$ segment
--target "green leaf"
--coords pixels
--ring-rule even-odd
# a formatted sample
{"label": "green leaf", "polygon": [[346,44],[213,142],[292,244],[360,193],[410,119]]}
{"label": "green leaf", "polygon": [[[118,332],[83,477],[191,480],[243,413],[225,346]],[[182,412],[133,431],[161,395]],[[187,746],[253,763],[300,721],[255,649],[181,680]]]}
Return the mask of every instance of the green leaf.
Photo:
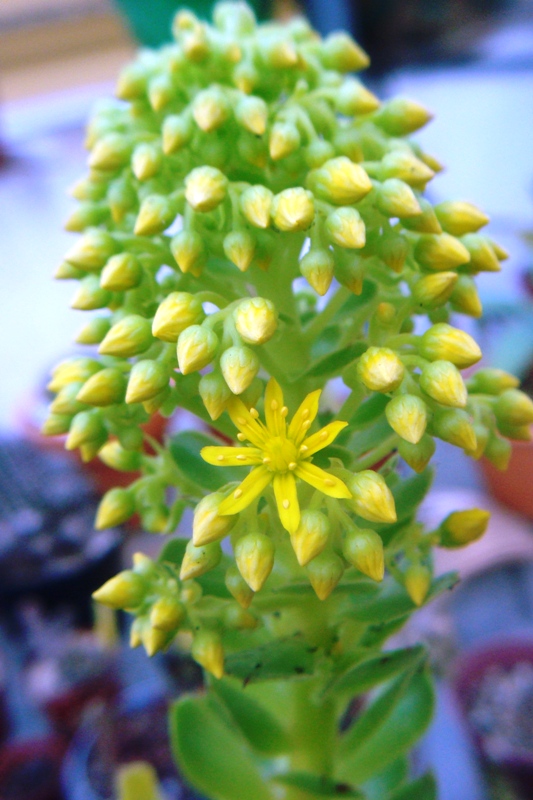
{"label": "green leaf", "polygon": [[213,681],[212,688],[225,704],[233,718],[252,747],[259,752],[269,755],[275,755],[286,751],[289,747],[289,741],[285,731],[278,721],[265,707],[239,687],[227,679]]}
{"label": "green leaf", "polygon": [[210,491],[215,491],[223,485],[232,481],[241,481],[247,473],[237,468],[225,467],[221,468],[211,465],[204,461],[200,454],[201,449],[206,446],[220,446],[222,442],[197,431],[185,431],[172,436],[169,441],[169,449],[171,454],[183,475],[200,486]]}
{"label": "green leaf", "polygon": [[427,773],[406,785],[401,786],[401,787],[387,796],[387,800],[437,800],[437,785],[434,777],[431,773]]}
{"label": "green leaf", "polygon": [[[351,428],[362,428],[374,421],[384,413],[385,408],[390,401],[390,397],[381,393],[376,392],[361,404],[349,420]],[[392,429],[388,428],[389,432]]]}
{"label": "green leaf", "polygon": [[[359,599],[355,602],[350,616],[361,621],[372,623],[388,622],[404,616],[417,609],[403,586],[399,586],[395,581],[389,579],[384,581],[379,595],[373,598],[366,599]],[[431,586],[426,599],[426,603],[445,591],[453,588],[456,584],[458,579],[456,573],[447,573],[434,580]]]}
{"label": "green leaf", "polygon": [[335,316],[335,319],[344,320],[353,312],[358,311],[375,297],[378,289],[377,284],[373,281],[365,279],[363,283],[362,291],[359,295],[351,294],[345,303],[344,303]]}
{"label": "green leaf", "polygon": [[[201,576],[195,579],[195,580],[202,588],[204,594],[229,599],[231,595],[225,584],[225,571],[231,560],[227,556],[223,555],[222,559],[218,566]],[[158,562],[163,563],[170,563],[179,571],[185,551],[187,545],[189,540],[181,537],[175,537],[167,542],[163,547],[158,557]]]}
{"label": "green leaf", "polygon": [[173,705],[170,714],[171,743],[176,760],[187,781],[198,790],[213,800],[272,800],[272,796],[266,785],[257,763],[244,738],[238,730],[228,725],[212,705],[208,697],[187,695],[181,698]]}
{"label": "green leaf", "polygon": [[349,783],[359,785],[404,754],[408,752],[430,723],[434,704],[434,693],[431,681],[427,673],[423,672],[414,675],[408,684],[407,689],[396,703],[391,713],[387,714],[382,725],[376,726],[373,731],[360,745],[352,743],[352,749],[344,747],[336,772],[336,777]]}
{"label": "green leaf", "polygon": [[282,678],[286,679],[312,673],[314,668],[315,649],[310,647],[298,637],[292,637],[288,639],[280,639],[247,650],[234,653],[227,656],[224,667],[226,674],[241,679],[245,684],[258,681]]}
{"label": "green leaf", "polygon": [[352,451],[338,444],[333,444],[313,455],[313,461],[316,465],[325,469],[330,468],[330,459],[335,458],[339,459],[345,468],[349,469],[354,459]]}
{"label": "green leaf", "polygon": [[364,798],[364,795],[359,791],[343,783],[336,782],[325,776],[319,776],[304,772],[296,771],[274,776],[273,780],[284,785],[297,788],[308,794],[324,798]]}
{"label": "green leaf", "polygon": [[367,348],[367,344],[363,342],[357,342],[353,344],[340,349],[326,355],[313,362],[312,366],[297,376],[294,380],[295,382],[303,378],[316,377],[331,377],[339,373],[349,364],[361,355]]}
{"label": "green leaf", "polygon": [[409,618],[410,613],[403,616],[385,623],[370,624],[361,638],[360,644],[362,647],[373,648],[381,647],[388,639],[400,630],[405,625]]}
{"label": "green leaf", "polygon": [[362,431],[357,431],[352,435],[349,445],[347,445],[355,457],[362,456],[377,447],[387,439],[392,436],[394,432],[388,423],[385,417],[379,418],[377,422]]}
{"label": "green leaf", "polygon": [[328,687],[328,691],[341,692],[350,692],[350,694],[361,694],[396,676],[400,672],[414,668],[421,662],[425,655],[425,649],[421,646],[382,652],[378,655],[366,659],[342,674]]}
{"label": "green leaf", "polygon": [[434,476],[432,468],[426,468],[422,473],[414,475],[405,480],[400,481],[392,490],[395,501],[398,523],[404,522],[412,517],[430,489]]}
{"label": "green leaf", "polygon": [[409,761],[404,755],[387,765],[384,770],[373,776],[365,783],[363,787],[368,800],[383,800],[391,791],[395,790],[398,786],[403,785],[409,774]]}

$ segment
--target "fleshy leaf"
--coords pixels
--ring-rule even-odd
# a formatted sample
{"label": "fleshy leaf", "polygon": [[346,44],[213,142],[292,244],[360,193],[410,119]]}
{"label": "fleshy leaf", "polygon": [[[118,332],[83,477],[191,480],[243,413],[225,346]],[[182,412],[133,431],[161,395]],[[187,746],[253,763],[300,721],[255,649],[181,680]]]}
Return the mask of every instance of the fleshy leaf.
{"label": "fleshy leaf", "polygon": [[328,687],[328,691],[341,692],[348,692],[353,695],[363,693],[394,677],[399,673],[417,666],[424,657],[425,651],[421,645],[409,648],[387,651],[366,659],[342,674]]}
{"label": "fleshy leaf", "polygon": [[327,777],[314,775],[310,773],[296,771],[274,776],[273,780],[278,783],[300,789],[308,795],[313,795],[316,797],[331,799],[335,798],[359,798],[362,800],[364,796],[361,792],[343,783],[338,783]]}
{"label": "fleshy leaf", "polygon": [[304,674],[312,674],[314,666],[314,650],[299,638],[294,637],[289,639],[279,639],[267,644],[228,655],[225,662],[225,674],[241,679],[246,684],[251,682],[281,678],[285,679],[297,677]]}
{"label": "fleshy leaf", "polygon": [[184,431],[174,435],[170,438],[168,446],[172,456],[182,473],[201,487],[210,491],[214,491],[230,481],[240,481],[244,476],[242,469],[228,467],[222,468],[208,464],[201,456],[200,452],[202,448],[208,446],[219,445],[220,442],[198,431]]}

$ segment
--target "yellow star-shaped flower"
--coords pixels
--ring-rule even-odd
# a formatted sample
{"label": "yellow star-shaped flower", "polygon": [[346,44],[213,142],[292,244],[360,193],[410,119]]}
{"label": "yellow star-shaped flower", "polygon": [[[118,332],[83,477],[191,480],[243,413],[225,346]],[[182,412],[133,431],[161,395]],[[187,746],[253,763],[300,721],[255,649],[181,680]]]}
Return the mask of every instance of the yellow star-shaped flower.
{"label": "yellow star-shaped flower", "polygon": [[258,419],[259,415],[256,409],[248,409],[240,399],[233,397],[228,404],[228,413],[239,431],[237,438],[241,441],[249,440],[250,444],[242,447],[204,447],[200,454],[208,463],[218,466],[253,466],[254,468],[236,489],[219,506],[218,513],[222,515],[237,514],[249,505],[272,483],[282,526],[290,533],[296,532],[300,521],[300,511],[295,478],[300,478],[328,496],[336,498],[350,498],[351,494],[347,487],[340,479],[311,463],[310,459],[318,451],[328,446],[348,423],[341,421],[332,422],[314,434],[306,435],[317,414],[321,390],[314,391],[305,398],[288,426],[286,420],[288,410],[284,403],[282,391],[278,383],[272,377],[267,386],[264,401],[266,425]]}

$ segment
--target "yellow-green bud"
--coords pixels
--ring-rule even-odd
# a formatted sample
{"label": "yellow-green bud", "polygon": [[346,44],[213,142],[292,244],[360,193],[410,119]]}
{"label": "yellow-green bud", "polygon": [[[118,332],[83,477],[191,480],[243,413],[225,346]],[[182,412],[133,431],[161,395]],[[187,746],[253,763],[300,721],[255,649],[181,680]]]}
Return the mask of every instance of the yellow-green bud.
{"label": "yellow-green bud", "polygon": [[102,365],[96,360],[84,357],[69,359],[61,362],[55,366],[52,372],[52,379],[47,386],[48,391],[57,392],[65,386],[73,382],[84,381],[92,375],[102,369]]}
{"label": "yellow-green bud", "polygon": [[150,143],[142,143],[137,145],[133,153],[132,160],[132,169],[134,174],[138,180],[143,181],[147,180],[155,176],[161,168],[163,161],[163,154],[158,145]]}
{"label": "yellow-green bud", "polygon": [[233,316],[238,333],[246,343],[260,345],[271,339],[277,329],[277,313],[274,305],[270,300],[259,297],[243,299],[233,311]]}
{"label": "yellow-green bud", "polygon": [[142,429],[136,426],[129,426],[127,427],[121,427],[117,429],[117,437],[120,444],[125,450],[132,451],[138,451],[142,449],[144,441],[144,437]]}
{"label": "yellow-green bud", "polygon": [[188,327],[180,333],[177,344],[177,354],[180,371],[185,375],[202,369],[212,361],[218,348],[219,342],[218,338],[214,332],[208,328],[198,325],[193,325]]}
{"label": "yellow-green bud", "polygon": [[213,630],[201,630],[195,634],[191,650],[191,654],[193,659],[216,678],[221,679],[224,674],[224,653],[222,641],[219,633]]}
{"label": "yellow-green bud", "polygon": [[383,105],[372,120],[388,134],[395,137],[399,137],[407,135],[421,128],[431,120],[433,115],[424,107],[416,101],[403,97],[395,97]]}
{"label": "yellow-green bud", "polygon": [[156,770],[150,763],[140,761],[120,765],[116,771],[116,788],[117,796],[125,800],[135,797],[139,800],[156,800],[160,797],[158,776]]}
{"label": "yellow-green bud", "polygon": [[445,323],[438,323],[426,331],[419,340],[418,349],[421,355],[428,360],[442,360],[449,361],[461,369],[471,366],[479,361],[482,356],[481,350],[473,338],[468,334]]}
{"label": "yellow-green bud", "polygon": [[232,565],[227,569],[225,577],[225,584],[227,589],[243,609],[247,609],[250,605],[254,596],[254,592],[248,585],[240,573],[237,567]]}
{"label": "yellow-green bud", "polygon": [[344,248],[357,249],[364,247],[366,239],[365,225],[359,213],[356,209],[345,207],[341,207],[328,215],[325,224],[325,229],[328,236],[332,243]]}
{"label": "yellow-green bud", "polygon": [[295,532],[291,535],[291,543],[299,564],[305,566],[323,551],[328,542],[330,528],[330,524],[326,515],[319,511],[307,510],[302,511],[299,526]]}
{"label": "yellow-green bud", "polygon": [[72,417],[71,415],[51,413],[44,422],[41,428],[41,433],[46,436],[51,436],[62,435],[68,432],[71,424]]}
{"label": "yellow-green bud", "polygon": [[397,519],[394,500],[391,492],[384,479],[380,474],[371,470],[364,470],[354,475],[347,484],[353,498],[347,502],[359,516],[369,521],[387,523],[394,523]]}
{"label": "yellow-green bud", "polygon": [[424,162],[417,158],[412,153],[401,150],[394,150],[385,155],[381,162],[381,179],[396,178],[402,180],[414,188],[424,188],[426,184],[436,174]]}
{"label": "yellow-green bud", "polygon": [[183,39],[182,44],[184,53],[189,60],[194,63],[200,63],[204,61],[208,55],[210,50],[209,45],[204,27],[197,26],[194,30],[186,35]]}
{"label": "yellow-green bud", "polygon": [[102,180],[100,177],[90,173],[88,176],[80,179],[69,189],[68,194],[80,201],[94,201],[101,200],[106,196],[107,183],[107,179]]}
{"label": "yellow-green bud", "polygon": [[268,147],[263,137],[258,137],[244,131],[239,137],[237,141],[237,148],[238,154],[246,163],[251,164],[259,169],[264,170],[268,162]]}
{"label": "yellow-green bud", "polygon": [[106,442],[100,450],[98,454],[101,461],[108,466],[118,471],[133,472],[139,470],[141,463],[141,454],[138,452],[124,449],[117,440]]}
{"label": "yellow-green bud", "polygon": [[82,232],[88,227],[100,224],[108,218],[109,214],[108,208],[103,203],[83,202],[75,209],[70,213],[64,224],[65,230],[69,232]]}
{"label": "yellow-green bud", "polygon": [[192,170],[185,179],[185,196],[188,203],[195,211],[202,212],[208,212],[213,210],[222,203],[226,196],[228,180],[224,174],[217,168],[208,166],[202,166]]}
{"label": "yellow-green bud", "polygon": [[335,263],[332,252],[326,249],[311,249],[302,259],[299,264],[299,269],[301,274],[318,294],[322,296],[326,294],[330,286],[334,276]]}
{"label": "yellow-green bud", "polygon": [[329,34],[321,44],[319,52],[324,66],[329,69],[336,70],[343,73],[359,71],[368,67],[370,63],[369,57],[348,34],[341,32],[335,32]]}
{"label": "yellow-green bud", "polygon": [[234,547],[235,558],[240,573],[252,591],[256,592],[261,589],[271,572],[274,564],[275,548],[271,539],[267,536],[258,532],[247,534],[239,539]]}
{"label": "yellow-green bud", "polygon": [[234,395],[240,395],[251,383],[259,370],[260,364],[258,356],[250,348],[242,346],[234,346],[225,350],[220,359],[220,367],[225,380]]}
{"label": "yellow-green bud", "polygon": [[497,428],[500,433],[508,439],[527,442],[531,441],[532,437],[532,430],[530,424],[522,425],[513,425],[502,419],[497,419]]}
{"label": "yellow-green bud", "polygon": [[200,377],[198,390],[204,404],[212,420],[218,419],[224,411],[227,403],[231,396],[231,391],[223,377],[219,372],[215,371]]}
{"label": "yellow-green bud", "polygon": [[422,210],[418,201],[413,191],[409,185],[403,181],[396,178],[392,178],[385,181],[377,187],[375,205],[385,216],[402,218],[415,216],[421,214]]}
{"label": "yellow-green bud", "polygon": [[192,540],[195,546],[199,547],[206,544],[219,541],[225,537],[233,527],[237,520],[237,516],[231,515],[221,516],[218,512],[219,505],[224,499],[224,494],[216,492],[203,497],[196,507],[194,512]]}
{"label": "yellow-green bud", "polygon": [[163,110],[175,98],[175,91],[170,76],[163,74],[154,76],[149,82],[148,87],[148,98],[153,110],[157,112]]}
{"label": "yellow-green bud", "polygon": [[94,459],[98,454],[100,449],[107,440],[107,432],[103,428],[98,438],[81,444],[78,451],[80,457],[83,463],[87,463]]}
{"label": "yellow-green bud", "polygon": [[70,248],[65,256],[65,260],[70,264],[85,271],[99,271],[113,254],[117,252],[118,247],[113,238],[109,233],[96,229],[88,231]]}
{"label": "yellow-green bud", "polygon": [[316,139],[312,142],[311,142],[305,150],[305,157],[307,165],[312,169],[315,169],[322,166],[327,161],[331,159],[335,156],[335,149],[331,143],[322,139]]}
{"label": "yellow-green bud", "polygon": [[91,151],[88,161],[89,167],[94,170],[113,171],[120,169],[129,162],[131,153],[131,143],[124,135],[117,133],[108,133],[96,142]]}
{"label": "yellow-green bud", "polygon": [[65,445],[66,450],[73,450],[84,444],[100,440],[105,429],[100,412],[90,411],[82,411],[75,415],[71,423],[68,436]]}
{"label": "yellow-green bud", "polygon": [[258,228],[265,229],[269,227],[270,223],[270,217],[272,204],[274,196],[272,192],[264,186],[260,185],[256,185],[248,188],[243,192],[240,198],[240,208],[247,221],[254,226]]}
{"label": "yellow-green bud", "polygon": [[232,604],[225,608],[223,616],[223,622],[225,627],[231,630],[253,630],[257,628],[259,624],[259,620],[255,616],[238,605]]}
{"label": "yellow-green bud", "polygon": [[146,197],[142,202],[134,227],[134,233],[137,235],[144,235],[148,236],[161,233],[172,224],[176,216],[176,209],[172,201],[166,196],[157,194],[153,194]]}
{"label": "yellow-green bud", "polygon": [[95,310],[108,306],[112,298],[112,296],[108,290],[101,288],[98,276],[94,275],[89,275],[81,280],[72,300],[71,307],[78,310]]}
{"label": "yellow-green bud", "polygon": [[392,349],[381,347],[369,347],[365,353],[361,356],[357,365],[357,373],[359,378],[369,390],[388,393],[398,388],[403,380],[405,369],[401,360]]}
{"label": "yellow-green bud", "polygon": [[161,651],[165,650],[173,639],[173,635],[154,628],[149,624],[149,620],[146,620],[146,624],[142,628],[140,633],[142,644],[148,657],[152,657]]}
{"label": "yellow-green bud", "polygon": [[232,231],[225,236],[223,243],[224,252],[227,257],[239,270],[243,272],[247,270],[252,262],[256,248],[256,242],[253,236],[247,231]]}
{"label": "yellow-green bud", "polygon": [[200,129],[206,132],[211,132],[221,127],[228,118],[230,113],[230,107],[224,92],[217,85],[198,92],[193,102],[192,107],[193,118]]}
{"label": "yellow-green bud", "polygon": [[110,355],[128,358],[141,353],[148,349],[153,342],[150,321],[139,315],[133,314],[125,317],[113,326],[103,340],[98,348],[98,352],[103,355]]}
{"label": "yellow-green bud", "polygon": [[346,78],[337,90],[335,94],[335,105],[338,112],[347,116],[356,116],[368,114],[378,109],[380,104],[379,99],[358,81],[352,78]]}
{"label": "yellow-green bud", "polygon": [[466,510],[453,512],[446,517],[439,529],[441,546],[449,548],[455,548],[464,546],[481,538],[487,529],[491,514],[487,511],[477,508]]}
{"label": "yellow-green bud", "polygon": [[404,460],[415,472],[420,473],[426,468],[434,454],[436,449],[435,443],[431,436],[425,434],[417,444],[410,443],[406,440],[402,440],[398,446],[398,451],[400,455]]}
{"label": "yellow-green bud", "polygon": [[147,401],[152,398],[168,386],[169,376],[168,368],[161,362],[149,359],[138,361],[133,365],[128,382],[125,400],[128,404]]}
{"label": "yellow-green bud", "polygon": [[425,432],[427,421],[427,406],[421,398],[415,395],[406,394],[397,396],[388,403],[385,409],[386,418],[393,430],[404,439],[416,445],[421,440]]}
{"label": "yellow-green bud", "polygon": [[477,441],[475,431],[471,420],[469,416],[464,410],[458,409],[452,409],[448,410],[440,410],[435,412],[432,422],[432,427],[434,432],[438,437],[447,442],[461,448],[470,453],[475,451],[477,446]]}
{"label": "yellow-green bud", "polygon": [[414,249],[414,255],[416,259],[420,264],[424,268],[436,271],[447,271],[470,262],[470,254],[466,247],[456,238],[446,233],[440,234],[425,234],[421,235]]}
{"label": "yellow-green bud", "polygon": [[139,284],[142,276],[142,268],[137,258],[133,255],[129,253],[121,253],[114,256],[108,261],[103,270],[100,277],[100,285],[105,289],[112,291],[121,291],[131,289]]}
{"label": "yellow-green bud", "polygon": [[498,272],[502,269],[493,247],[489,239],[479,234],[472,233],[466,235],[461,238],[461,242],[468,252],[470,256],[468,267],[468,271],[473,273],[484,272]]}
{"label": "yellow-green bud", "polygon": [[421,277],[414,286],[412,292],[413,296],[417,302],[425,308],[435,308],[447,302],[450,298],[453,292],[459,277],[456,272],[449,272],[439,272]]}
{"label": "yellow-green bud", "polygon": [[499,261],[503,261],[509,258],[509,253],[503,247],[493,240],[485,237],[487,241],[493,249],[494,253]]}
{"label": "yellow-green bud", "polygon": [[61,389],[52,402],[50,406],[50,410],[53,414],[66,415],[73,415],[87,408],[86,405],[77,400],[77,395],[79,391],[83,386],[83,382],[74,382],[66,385]]}
{"label": "yellow-green bud", "polygon": [[182,149],[191,139],[193,131],[193,127],[190,118],[185,115],[169,115],[163,123],[162,130],[163,151],[167,156],[175,153]]}
{"label": "yellow-green bud", "polygon": [[65,261],[60,264],[56,269],[53,275],[54,278],[58,280],[78,280],[83,277],[84,273],[83,271],[78,269],[72,265]]}
{"label": "yellow-green bud", "polygon": [[494,434],[489,437],[484,453],[485,458],[498,469],[503,471],[507,470],[512,453],[512,447],[509,441],[495,434]]}
{"label": "yellow-green bud", "polygon": [[523,392],[514,388],[504,390],[498,397],[494,406],[494,412],[498,421],[513,426],[518,426],[529,425],[533,423],[533,401]]}
{"label": "yellow-green bud", "polygon": [[365,265],[365,260],[361,258],[355,258],[349,261],[342,260],[338,260],[335,266],[335,276],[340,284],[349,289],[353,294],[358,295],[362,294]]}
{"label": "yellow-green bud", "polygon": [[233,81],[236,87],[243,93],[250,94],[259,82],[259,74],[256,68],[248,61],[243,61],[237,65],[233,71]]}
{"label": "yellow-green bud", "polygon": [[155,629],[169,633],[174,632],[178,629],[185,618],[186,613],[184,605],[178,600],[172,597],[161,597],[153,605],[150,612],[150,625]]}
{"label": "yellow-green bud", "polygon": [[407,593],[416,606],[421,606],[426,598],[431,584],[431,573],[428,568],[420,564],[411,564],[404,573],[404,583]]}
{"label": "yellow-green bud", "polygon": [[479,209],[473,204],[463,201],[447,201],[437,205],[434,210],[444,231],[455,236],[461,236],[468,233],[474,233],[489,222],[489,218]]}
{"label": "yellow-green bud", "polygon": [[127,212],[132,211],[136,208],[137,202],[137,194],[130,180],[125,176],[114,181],[110,186],[107,195],[107,199],[114,223],[120,223],[124,218]]}
{"label": "yellow-green bud", "polygon": [[173,237],[170,244],[171,251],[180,269],[184,273],[191,272],[198,275],[207,261],[207,252],[203,241],[199,234],[193,231],[187,230],[182,230]]}
{"label": "yellow-green bud", "polygon": [[216,28],[223,32],[237,36],[242,36],[253,33],[256,27],[256,19],[253,11],[245,2],[218,2],[215,6],[213,12],[213,21]]}
{"label": "yellow-green bud", "polygon": [[348,562],[370,578],[376,581],[382,581],[384,576],[385,563],[384,562],[384,550],[381,538],[377,533],[369,529],[348,531],[343,543],[343,553]]}
{"label": "yellow-green bud", "polygon": [[467,387],[470,392],[494,395],[499,395],[504,391],[508,389],[516,389],[519,385],[519,379],[503,370],[492,368],[482,368],[469,378],[467,382]]}
{"label": "yellow-green bud", "polygon": [[466,314],[474,318],[480,318],[483,312],[482,305],[474,280],[467,275],[460,275],[456,284],[450,297],[452,307],[455,311]]}
{"label": "yellow-green bud", "polygon": [[317,596],[321,600],[326,600],[338,584],[344,573],[344,564],[341,558],[331,550],[326,549],[310,561],[306,568],[307,574],[310,582]]}
{"label": "yellow-green bud", "polygon": [[360,166],[352,162],[345,155],[328,161],[320,168],[310,173],[309,178],[310,189],[327,201],[340,206],[350,205],[359,201],[371,191],[372,184],[365,170]]}
{"label": "yellow-green bud", "polygon": [[94,317],[89,323],[85,324],[76,336],[75,341],[80,344],[91,345],[100,343],[110,329],[111,324],[108,318],[102,317]]}
{"label": "yellow-green bud", "polygon": [[276,195],[272,202],[271,215],[274,226],[279,230],[293,232],[307,230],[311,225],[314,219],[315,214],[314,199],[312,193],[300,187],[287,189]]}
{"label": "yellow-green bud", "polygon": [[180,580],[186,580],[199,577],[217,566],[221,560],[222,552],[219,544],[215,542],[197,547],[191,540],[187,545],[180,569]]}
{"label": "yellow-green bud", "polygon": [[301,140],[299,132],[296,126],[290,122],[276,122],[271,129],[269,140],[269,152],[272,160],[277,161],[286,157],[298,150]]}
{"label": "yellow-green bud", "polygon": [[90,377],[84,384],[78,393],[77,398],[80,402],[89,404],[95,406],[106,406],[123,401],[126,387],[126,380],[122,371],[112,367],[103,369]]}
{"label": "yellow-green bud", "polygon": [[379,256],[391,270],[397,273],[401,272],[405,264],[409,251],[409,243],[401,234],[396,235],[390,235],[380,241],[378,247]]}
{"label": "yellow-green bud", "polygon": [[148,587],[143,577],[130,570],[125,570],[109,580],[93,593],[92,597],[98,602],[102,604],[118,610],[126,610],[135,609],[141,605],[147,593]]}
{"label": "yellow-green bud", "polygon": [[135,504],[132,492],[122,488],[118,487],[110,490],[105,494],[99,504],[96,517],[95,526],[96,530],[102,530],[120,525],[127,521],[135,512]]}
{"label": "yellow-green bud", "polygon": [[259,39],[259,48],[263,59],[267,68],[279,70],[289,69],[295,67],[298,63],[298,54],[292,41],[280,39],[279,35],[275,37],[265,37]]}
{"label": "yellow-green bud", "polygon": [[359,163],[365,160],[364,153],[361,144],[362,137],[358,128],[354,126],[339,127],[333,138],[334,151],[334,155],[342,155],[348,157],[351,162]]}
{"label": "yellow-green bud", "polygon": [[451,362],[439,360],[424,366],[420,376],[420,386],[426,394],[440,403],[457,408],[462,408],[466,406],[468,395],[466,387],[458,370]]}
{"label": "yellow-green bud", "polygon": [[235,108],[235,116],[239,124],[252,133],[257,136],[265,134],[268,115],[268,108],[265,102],[262,98],[254,96],[245,96],[240,99]]}
{"label": "yellow-green bud", "polygon": [[172,292],[162,301],[157,310],[152,325],[152,335],[166,342],[175,343],[182,332],[190,326],[200,323],[205,316],[200,300],[190,293],[184,292]]}

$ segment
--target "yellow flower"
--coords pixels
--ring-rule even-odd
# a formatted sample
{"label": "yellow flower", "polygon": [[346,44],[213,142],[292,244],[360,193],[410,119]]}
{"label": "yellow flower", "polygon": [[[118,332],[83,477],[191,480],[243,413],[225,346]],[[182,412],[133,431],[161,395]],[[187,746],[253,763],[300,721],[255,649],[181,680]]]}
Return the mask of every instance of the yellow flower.
{"label": "yellow flower", "polygon": [[239,447],[205,447],[201,452],[202,457],[210,464],[218,466],[253,466],[254,468],[238,487],[220,504],[218,511],[219,515],[232,515],[241,512],[272,483],[282,526],[290,533],[294,533],[300,524],[300,512],[295,479],[300,478],[328,496],[339,498],[350,498],[351,494],[345,484],[338,478],[311,463],[310,459],[318,451],[328,446],[348,423],[340,421],[332,422],[314,434],[306,435],[317,414],[320,390],[312,392],[305,398],[288,426],[286,420],[288,410],[284,403],[282,390],[273,377],[268,383],[265,395],[265,407],[266,425],[258,419],[259,415],[255,409],[249,409],[236,397],[230,399],[227,409],[233,422],[239,430],[238,440],[249,441],[250,445]]}

